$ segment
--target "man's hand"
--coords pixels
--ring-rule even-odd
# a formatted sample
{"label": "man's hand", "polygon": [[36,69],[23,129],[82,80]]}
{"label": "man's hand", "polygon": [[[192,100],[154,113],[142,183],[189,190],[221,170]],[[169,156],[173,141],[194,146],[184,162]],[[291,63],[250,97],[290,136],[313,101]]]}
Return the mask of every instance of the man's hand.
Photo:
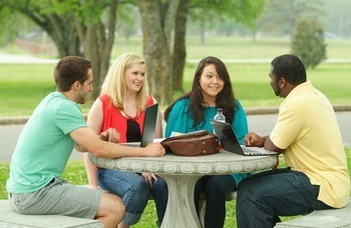
{"label": "man's hand", "polygon": [[164,156],[165,154],[165,150],[163,146],[159,143],[150,143],[144,148],[142,148],[146,150],[145,152],[145,156],[153,157],[157,157]]}
{"label": "man's hand", "polygon": [[246,147],[247,146],[250,147],[250,146],[263,147],[265,142],[265,138],[258,135],[254,133],[251,132],[249,133],[245,136],[244,142]]}
{"label": "man's hand", "polygon": [[105,131],[100,133],[99,137],[101,140],[110,142],[114,143],[118,143],[120,138],[120,136],[119,132],[115,129],[114,128],[110,128]]}
{"label": "man's hand", "polygon": [[267,150],[272,151],[274,151],[278,153],[283,153],[284,151],[284,149],[278,148],[271,140],[269,136],[266,136],[262,137],[257,135],[257,134],[251,132],[246,135],[244,140],[245,142],[245,146],[250,146],[255,147],[253,146],[259,147],[263,147]]}

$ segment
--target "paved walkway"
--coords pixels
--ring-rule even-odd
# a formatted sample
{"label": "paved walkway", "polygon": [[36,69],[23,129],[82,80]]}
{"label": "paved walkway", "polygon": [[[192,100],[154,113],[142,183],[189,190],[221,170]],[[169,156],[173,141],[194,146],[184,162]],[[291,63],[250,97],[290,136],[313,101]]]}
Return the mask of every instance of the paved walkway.
{"label": "paved walkway", "polygon": [[[1,147],[0,158],[0,162],[9,162],[17,141],[17,140],[24,125],[23,123],[17,124],[13,124],[6,125],[0,125],[0,143]],[[277,117],[277,113],[265,113],[257,114],[257,111],[255,115],[251,114],[247,116],[249,124],[250,131],[257,133],[261,135],[268,135],[271,131],[273,127]],[[337,119],[339,124],[342,136],[345,146],[351,147],[351,109],[348,111],[340,111],[336,112]],[[82,154],[78,152],[73,152],[70,159],[82,159]],[[268,112],[269,108],[264,111]]]}
{"label": "paved walkway", "polygon": [[7,64],[56,64],[58,61],[58,59],[49,59],[39,58],[29,55],[17,55],[0,53],[0,63]]}
{"label": "paved walkway", "polygon": [[[58,59],[51,59],[39,58],[34,56],[28,55],[19,55],[0,53],[0,63],[27,64],[56,64],[58,61]],[[253,59],[249,58],[251,59],[223,59],[221,60],[225,63],[268,63],[268,65],[271,61],[271,59]],[[351,59],[346,59],[336,58],[334,59],[327,59],[323,62],[328,63],[351,63]],[[187,59],[188,64],[189,63],[197,63],[201,60],[199,59]]]}

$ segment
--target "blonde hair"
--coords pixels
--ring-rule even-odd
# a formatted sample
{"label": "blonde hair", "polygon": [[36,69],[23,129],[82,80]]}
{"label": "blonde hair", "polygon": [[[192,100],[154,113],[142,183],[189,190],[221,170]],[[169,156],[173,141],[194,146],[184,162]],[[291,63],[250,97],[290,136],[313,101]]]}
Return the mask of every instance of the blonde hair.
{"label": "blonde hair", "polygon": [[[123,110],[124,107],[126,87],[125,81],[125,77],[124,77],[126,70],[130,69],[133,65],[138,64],[146,64],[145,60],[139,56],[133,53],[125,53],[116,58],[110,67],[108,72],[102,85],[100,95],[107,95],[111,100],[114,106],[121,110]],[[144,80],[144,84],[140,90],[137,94],[137,111],[140,112],[144,110],[148,97],[148,90],[147,77],[145,73]]]}

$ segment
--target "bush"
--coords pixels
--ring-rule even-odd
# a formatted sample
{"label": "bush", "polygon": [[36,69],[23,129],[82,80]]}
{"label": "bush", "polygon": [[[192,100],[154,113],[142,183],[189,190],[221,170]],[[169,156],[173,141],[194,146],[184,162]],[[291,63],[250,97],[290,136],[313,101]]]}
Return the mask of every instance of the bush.
{"label": "bush", "polygon": [[326,59],[326,45],[324,41],[324,32],[322,26],[316,22],[311,20],[303,19],[297,23],[292,39],[291,44],[292,55],[293,54],[300,57],[304,63],[306,68],[315,68],[322,60]]}

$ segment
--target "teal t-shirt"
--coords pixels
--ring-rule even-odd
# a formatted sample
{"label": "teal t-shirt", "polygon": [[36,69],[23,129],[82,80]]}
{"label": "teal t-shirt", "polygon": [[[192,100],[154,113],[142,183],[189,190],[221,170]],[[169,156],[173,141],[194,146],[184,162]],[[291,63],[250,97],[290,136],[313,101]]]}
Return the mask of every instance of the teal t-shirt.
{"label": "teal t-shirt", "polygon": [[[197,126],[193,127],[193,119],[188,113],[189,102],[189,98],[184,98],[177,101],[170,112],[168,118],[165,133],[165,137],[169,137],[173,132],[186,133],[192,132],[200,130],[206,130],[209,132],[213,132],[213,128],[210,120],[212,120],[217,112],[217,107],[203,107],[203,112],[205,119],[205,121]],[[235,111],[234,120],[232,126],[239,141],[242,145],[245,136],[248,132],[248,124],[245,111],[239,101],[235,99]],[[234,178],[236,185],[245,177],[249,174],[232,174],[233,179]]]}
{"label": "teal t-shirt", "polygon": [[44,98],[34,111],[22,131],[11,159],[10,170],[10,175],[6,185],[8,193],[24,193],[33,192],[40,189],[49,183],[55,177],[60,177],[71,154],[74,146],[74,142],[68,133],[78,128],[87,126],[80,109],[76,103],[69,100],[62,94],[58,92],[52,92]]}

